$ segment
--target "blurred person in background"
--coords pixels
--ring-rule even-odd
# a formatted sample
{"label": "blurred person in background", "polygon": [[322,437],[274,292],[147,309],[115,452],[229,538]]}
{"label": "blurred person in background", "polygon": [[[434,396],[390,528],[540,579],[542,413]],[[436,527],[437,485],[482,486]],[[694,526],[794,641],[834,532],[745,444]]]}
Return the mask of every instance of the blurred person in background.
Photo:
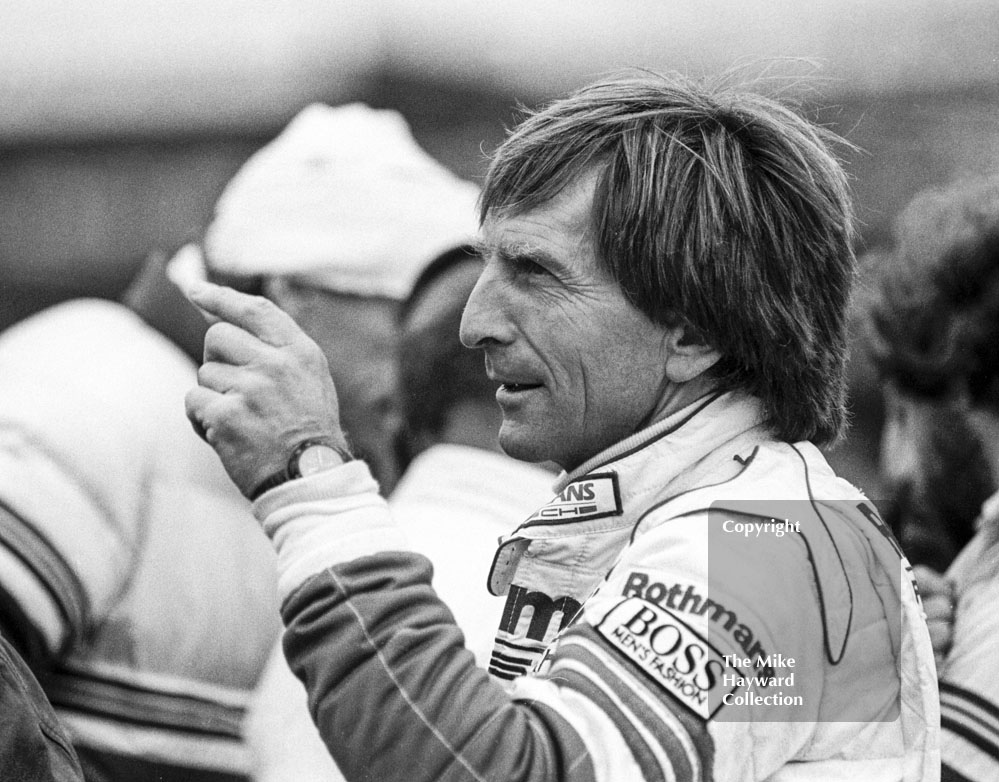
{"label": "blurred person in background", "polygon": [[251,766],[242,734],[244,711],[280,631],[273,554],[254,531],[248,506],[177,408],[200,360],[206,321],[179,293],[175,283],[208,274],[247,290],[261,291],[288,310],[324,348],[344,390],[343,420],[387,489],[395,483],[395,321],[398,302],[429,257],[473,233],[475,188],[449,175],[415,145],[401,116],[356,105],[333,108],[316,105],[302,111],[277,138],[250,158],[224,190],[201,245],[184,247],[168,264],[153,256],[125,295],[127,306],[91,300],[69,302],[27,319],[0,336],[0,589],[3,629],[26,655],[69,730],[89,780],[229,780],[246,778]]}
{"label": "blurred person in background", "polygon": [[[278,138],[247,162],[220,197],[216,218],[206,233],[204,255],[215,279],[256,277],[263,280],[259,291],[290,315],[323,349],[336,382],[342,385],[341,415],[350,433],[352,449],[370,463],[383,491],[391,492],[400,474],[394,445],[400,419],[396,407],[396,322],[398,306],[425,265],[439,253],[469,240],[475,231],[474,205],[479,189],[449,172],[417,145],[404,118],[397,112],[353,104],[334,108],[316,104],[302,111]],[[188,279],[197,276],[198,263],[193,258],[194,274],[177,274]]]}
{"label": "blurred person in background", "polygon": [[[240,729],[246,702],[280,627],[272,619],[277,602],[272,555],[249,534],[246,500],[229,489],[207,450],[173,408],[196,371],[193,358],[146,320],[134,289],[127,298],[137,310],[110,301],[81,299],[60,304],[17,323],[0,335],[0,623],[37,675],[74,744],[88,780],[242,780],[247,767]],[[148,290],[156,271],[154,259],[137,282]],[[200,315],[181,300],[196,328]]]}
{"label": "blurred person in background", "polygon": [[[487,592],[486,579],[498,541],[550,497],[555,476],[551,470],[509,458],[499,449],[497,434],[501,415],[495,401],[496,384],[488,379],[479,354],[460,344],[459,327],[463,308],[484,264],[469,247],[456,247],[433,260],[417,279],[408,298],[402,302],[399,319],[399,393],[403,424],[398,448],[405,471],[389,501],[412,545],[434,564],[433,585],[452,613],[480,667],[488,667],[503,600]],[[247,719],[248,739],[258,761],[254,777],[259,782],[327,782],[342,778],[311,719],[302,683],[292,674],[281,650],[276,648]]]}
{"label": "blurred person in background", "polygon": [[[937,689],[930,641],[905,561],[885,525],[863,495],[832,472],[815,445],[835,439],[844,422],[845,310],[854,273],[852,208],[844,174],[822,131],[779,103],[734,88],[644,74],[591,85],[523,120],[494,156],[481,198],[481,250],[486,263],[461,319],[462,342],[483,350],[503,414],[499,440],[506,453],[529,462],[553,461],[563,467],[555,497],[505,538],[494,559],[489,589],[508,598],[495,641],[517,667],[507,688],[476,667],[451,614],[431,587],[431,562],[412,550],[363,463],[352,459],[335,413],[337,396],[317,346],[267,300],[206,283],[188,291],[192,301],[222,320],[206,336],[206,360],[186,401],[188,415],[216,450],[278,550],[286,655],[308,690],[311,714],[348,779],[681,780],[846,779],[931,780],[939,776]],[[798,534],[747,536],[725,527],[733,517],[776,524],[788,511],[796,515]],[[297,479],[289,470],[304,443],[319,439],[332,454],[322,469]],[[755,691],[772,686],[787,657],[796,661],[784,692]]]}
{"label": "blurred person in background", "polygon": [[439,257],[420,277],[401,311],[400,389],[404,428],[401,443],[408,467],[389,503],[416,549],[434,564],[433,585],[454,615],[479,666],[487,667],[495,661],[500,678],[511,679],[502,660],[494,660],[493,639],[505,601],[487,591],[487,576],[499,541],[554,495],[555,469],[516,460],[502,453],[497,436],[502,418],[496,399],[498,383],[488,378],[479,353],[464,347],[459,338],[459,328],[465,304],[484,266],[482,259],[465,247]]}
{"label": "blurred person in background", "polygon": [[885,494],[885,515],[912,564],[943,572],[974,534],[974,524],[984,500],[992,493],[994,486],[980,440],[971,429],[965,416],[949,396],[950,382],[927,358],[926,351],[935,342],[946,315],[937,311],[934,288],[919,274],[949,252],[959,233],[973,231],[969,225],[957,226],[962,218],[955,214],[950,225],[941,225],[943,217],[935,212],[940,202],[931,196],[916,199],[896,220],[894,248],[864,257],[863,282],[855,307],[864,324],[858,336],[859,349],[871,358],[874,368],[873,384],[880,396],[884,414],[878,451],[878,467]]}
{"label": "blurred person in background", "polygon": [[882,267],[870,316],[873,346],[885,376],[889,421],[881,455],[886,471],[920,487],[914,500],[953,508],[953,498],[977,497],[977,513],[940,519],[940,527],[924,534],[940,542],[942,567],[916,568],[940,664],[943,778],[946,782],[999,780],[999,687],[995,673],[999,653],[999,493],[980,500],[999,485],[999,176],[920,192],[906,208],[897,224],[897,249]]}

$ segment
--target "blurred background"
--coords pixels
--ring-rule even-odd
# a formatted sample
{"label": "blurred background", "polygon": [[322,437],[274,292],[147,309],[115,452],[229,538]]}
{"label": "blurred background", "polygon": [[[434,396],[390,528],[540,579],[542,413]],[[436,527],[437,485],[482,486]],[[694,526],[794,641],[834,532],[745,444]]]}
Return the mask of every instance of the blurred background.
{"label": "blurred background", "polygon": [[[516,118],[515,103],[533,106],[622,66],[636,66],[704,74],[773,58],[807,58],[815,64],[781,64],[775,71],[800,77],[784,89],[818,119],[857,146],[846,155],[862,220],[862,250],[876,250],[890,240],[891,219],[919,188],[999,168],[999,5],[993,0],[703,0],[693,4],[674,0],[503,0],[272,0],[100,0],[3,0],[0,4],[0,328],[51,302],[78,295],[117,297],[150,250],[171,250],[200,235],[222,188],[246,158],[310,101],[337,103],[357,100],[403,112],[424,148],[459,174],[473,180],[482,174],[486,155]],[[841,467],[876,497],[879,490],[864,458],[876,429],[855,426],[853,448],[842,451]],[[864,394],[875,382],[861,359],[854,363],[855,415],[877,419],[877,394]]]}

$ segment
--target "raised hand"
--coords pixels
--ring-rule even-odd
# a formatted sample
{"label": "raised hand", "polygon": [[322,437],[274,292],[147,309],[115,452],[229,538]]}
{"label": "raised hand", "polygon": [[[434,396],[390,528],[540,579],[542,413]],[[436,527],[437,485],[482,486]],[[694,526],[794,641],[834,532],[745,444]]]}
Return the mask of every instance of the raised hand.
{"label": "raised hand", "polygon": [[187,292],[192,303],[216,321],[208,330],[205,341],[204,362],[198,372],[199,385],[186,394],[186,413],[193,426],[215,450],[232,480],[245,496],[250,497],[257,486],[285,466],[296,445],[309,438],[326,438],[345,448],[347,443],[339,421],[337,396],[323,352],[286,313],[265,298],[243,294],[229,288],[203,282]]}

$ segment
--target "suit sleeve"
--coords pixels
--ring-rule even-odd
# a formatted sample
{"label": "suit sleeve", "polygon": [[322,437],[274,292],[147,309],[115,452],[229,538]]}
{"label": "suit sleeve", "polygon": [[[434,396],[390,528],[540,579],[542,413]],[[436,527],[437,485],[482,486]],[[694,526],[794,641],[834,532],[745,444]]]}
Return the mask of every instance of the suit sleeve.
{"label": "suit sleeve", "polygon": [[476,666],[450,611],[431,589],[431,563],[410,550],[361,463],[353,463],[325,474],[280,486],[259,500],[255,509],[277,548],[286,632],[284,646],[291,668],[307,685],[310,710],[327,747],[347,779],[414,780],[697,780],[707,778],[711,750],[705,722],[683,712],[670,698],[653,696],[634,685],[635,671],[585,621],[564,638],[548,674],[518,678],[510,691]]}

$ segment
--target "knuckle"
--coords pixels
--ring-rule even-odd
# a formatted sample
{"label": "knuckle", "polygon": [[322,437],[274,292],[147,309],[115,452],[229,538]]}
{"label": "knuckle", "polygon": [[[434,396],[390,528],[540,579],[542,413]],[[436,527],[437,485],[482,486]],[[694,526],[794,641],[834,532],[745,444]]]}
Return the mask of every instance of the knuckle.
{"label": "knuckle", "polygon": [[315,368],[324,369],[329,365],[325,354],[317,343],[308,338],[304,338],[297,343],[296,347],[304,364],[310,368],[317,369]]}
{"label": "knuckle", "polygon": [[206,418],[216,432],[227,436],[238,430],[237,423],[241,417],[241,405],[234,404],[235,400],[229,395],[225,396],[214,407],[210,414]]}
{"label": "knuckle", "polygon": [[220,321],[209,326],[205,334],[205,343],[208,344],[215,345],[224,340],[227,323]]}
{"label": "knuckle", "polygon": [[273,349],[265,352],[259,357],[258,367],[260,371],[252,374],[247,380],[251,386],[257,386],[265,380],[271,380],[285,377],[289,375],[294,362],[288,351],[284,349]]}
{"label": "knuckle", "polygon": [[232,328],[230,324],[223,322],[219,322],[210,326],[206,332],[204,342],[203,354],[206,360],[225,354],[226,346],[231,342],[232,336]]}
{"label": "knuckle", "polygon": [[251,314],[259,317],[269,315],[275,306],[269,299],[261,296],[249,296],[246,305],[248,310]]}
{"label": "knuckle", "polygon": [[271,373],[247,373],[241,380],[238,387],[229,394],[231,402],[236,405],[247,407],[252,403],[257,403],[270,393],[276,384]]}

